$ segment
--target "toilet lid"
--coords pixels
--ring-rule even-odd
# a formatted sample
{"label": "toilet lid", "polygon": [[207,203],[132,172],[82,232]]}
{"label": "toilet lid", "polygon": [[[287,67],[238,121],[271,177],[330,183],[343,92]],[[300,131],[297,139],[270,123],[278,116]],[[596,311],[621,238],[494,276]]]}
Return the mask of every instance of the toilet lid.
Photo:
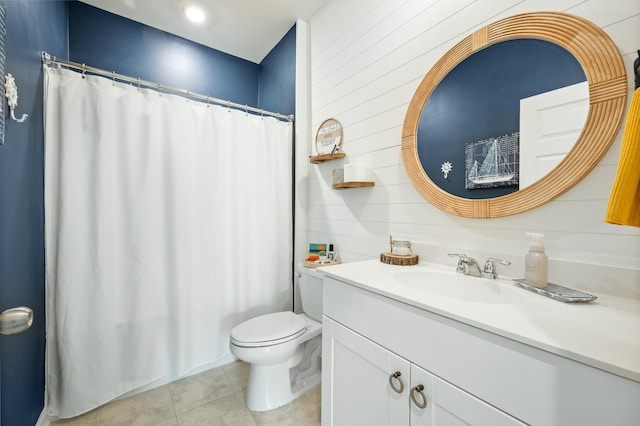
{"label": "toilet lid", "polygon": [[256,317],[246,321],[233,328],[231,332],[231,338],[234,342],[249,344],[256,344],[281,340],[288,340],[285,338],[292,338],[304,332],[306,324],[304,318],[289,311],[268,314]]}

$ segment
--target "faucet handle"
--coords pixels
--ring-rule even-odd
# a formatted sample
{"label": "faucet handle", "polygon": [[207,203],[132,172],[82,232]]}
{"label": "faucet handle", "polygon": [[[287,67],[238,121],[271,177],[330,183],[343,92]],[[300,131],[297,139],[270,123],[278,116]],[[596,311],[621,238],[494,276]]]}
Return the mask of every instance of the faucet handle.
{"label": "faucet handle", "polygon": [[448,256],[458,256],[461,261],[465,260],[469,257],[465,254],[452,253],[448,253]]}
{"label": "faucet handle", "polygon": [[492,258],[494,257],[490,257],[485,261],[484,270],[482,276],[485,278],[496,279],[497,275],[495,265],[497,263],[507,266],[511,265],[510,261],[503,260]]}

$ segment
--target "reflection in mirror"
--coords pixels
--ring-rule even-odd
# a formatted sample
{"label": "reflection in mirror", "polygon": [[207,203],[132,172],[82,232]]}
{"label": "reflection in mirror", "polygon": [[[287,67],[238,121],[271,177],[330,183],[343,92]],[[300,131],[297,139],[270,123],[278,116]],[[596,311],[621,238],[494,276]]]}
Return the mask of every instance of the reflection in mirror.
{"label": "reflection in mirror", "polygon": [[[423,109],[418,126],[418,154],[423,168],[432,181],[443,190],[456,196],[472,199],[487,199],[509,194],[531,183],[558,163],[577,139],[588,113],[588,87],[585,74],[579,62],[564,48],[548,41],[536,39],[518,39],[497,43],[478,51],[461,62],[440,81]],[[445,178],[441,172],[441,164],[448,161],[453,164],[455,172]],[[577,96],[578,100],[559,97],[558,90],[567,87],[575,87],[568,95]],[[552,107],[549,102],[565,105],[569,109],[554,107],[554,112],[549,115]],[[532,138],[538,139],[539,131],[547,135],[544,141],[531,142]],[[563,125],[575,130],[570,137]],[[521,101],[525,106],[526,113],[521,113]],[[527,144],[539,144],[537,150]],[[538,158],[527,160],[526,156],[534,156]]]}
{"label": "reflection in mirror", "polygon": [[520,138],[519,189],[525,188],[544,176],[557,166],[574,145],[583,129],[587,117],[589,106],[589,89],[586,81],[525,98],[520,101]]}

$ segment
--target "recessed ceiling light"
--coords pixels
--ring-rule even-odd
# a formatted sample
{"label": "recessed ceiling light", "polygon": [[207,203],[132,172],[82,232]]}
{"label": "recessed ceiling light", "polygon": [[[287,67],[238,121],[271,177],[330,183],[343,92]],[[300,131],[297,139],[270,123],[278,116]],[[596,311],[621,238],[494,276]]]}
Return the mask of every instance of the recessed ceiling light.
{"label": "recessed ceiling light", "polygon": [[204,22],[205,16],[204,12],[200,9],[196,7],[192,6],[189,6],[185,11],[187,18],[196,23]]}

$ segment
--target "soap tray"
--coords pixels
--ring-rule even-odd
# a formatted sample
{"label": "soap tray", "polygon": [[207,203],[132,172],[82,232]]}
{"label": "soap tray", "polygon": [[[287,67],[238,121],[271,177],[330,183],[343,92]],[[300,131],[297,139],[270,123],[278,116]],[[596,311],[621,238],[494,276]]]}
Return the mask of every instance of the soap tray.
{"label": "soap tray", "polygon": [[548,283],[547,288],[538,288],[525,283],[523,279],[512,279],[516,284],[526,289],[540,294],[566,303],[584,302],[590,302],[596,299],[597,297],[588,293],[572,289],[551,283]]}

